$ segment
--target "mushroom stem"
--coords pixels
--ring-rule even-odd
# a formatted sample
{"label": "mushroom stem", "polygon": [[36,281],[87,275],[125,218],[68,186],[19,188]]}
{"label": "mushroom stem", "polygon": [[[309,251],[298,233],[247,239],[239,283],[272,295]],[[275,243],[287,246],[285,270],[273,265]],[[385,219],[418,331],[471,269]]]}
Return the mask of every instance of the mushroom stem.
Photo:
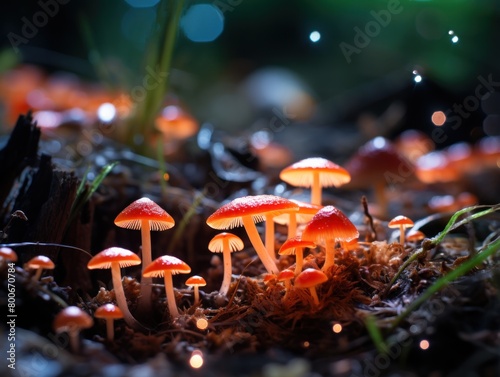
{"label": "mushroom stem", "polygon": [[384,218],[387,217],[388,209],[388,204],[387,197],[385,193],[385,181],[381,180],[374,182],[374,188],[373,186],[374,191],[375,199],[379,207],[380,215],[380,217]]}
{"label": "mushroom stem", "polygon": [[320,179],[319,172],[314,172],[313,175],[313,181],[311,187],[311,204],[317,205],[321,205],[322,199],[322,193],[320,183]]}
{"label": "mushroom stem", "polygon": [[223,243],[223,254],[224,274],[223,279],[221,287],[219,291],[220,294],[226,296],[229,289],[231,281],[232,271],[232,265],[230,249],[229,240],[224,238]]}
{"label": "mushroom stem", "polygon": [[[142,264],[142,272],[144,272],[144,269],[151,264],[152,260],[151,245],[151,236],[149,228],[149,220],[142,220],[141,223]],[[140,293],[138,305],[138,310],[143,314],[147,314],[151,312],[151,304],[152,278],[148,277],[142,277]]]}
{"label": "mushroom stem", "polygon": [[405,236],[405,229],[404,225],[400,225],[400,243],[404,248]]}
{"label": "mushroom stem", "polygon": [[198,286],[194,286],[194,306],[198,305],[199,301],[199,288]]}
{"label": "mushroom stem", "polygon": [[292,238],[296,236],[297,230],[297,216],[295,212],[291,212],[289,215],[288,234],[288,238]]}
{"label": "mushroom stem", "polygon": [[123,313],[125,322],[132,328],[136,330],[140,330],[144,328],[133,316],[129,310],[126,299],[122,283],[121,276],[120,265],[116,262],[111,264],[112,281],[115,294],[116,301],[118,306]]}
{"label": "mushroom stem", "polygon": [[275,231],[274,222],[271,216],[266,215],[265,218],[265,246],[269,255],[273,260],[277,260],[276,252],[274,247],[275,243]]}
{"label": "mushroom stem", "polygon": [[170,314],[173,320],[179,316],[179,313],[176,302],[174,289],[173,284],[172,274],[170,272],[166,271],[164,273],[164,282],[167,301],[168,309]]}
{"label": "mushroom stem", "polygon": [[273,274],[278,274],[279,272],[275,262],[268,253],[266,248],[261,239],[255,224],[250,216],[243,216],[242,219],[243,225],[245,229],[251,243],[266,269],[268,273]]}
{"label": "mushroom stem", "polygon": [[43,268],[39,267],[36,271],[33,277],[33,280],[36,281],[40,280],[41,274],[42,276]]}
{"label": "mushroom stem", "polygon": [[303,261],[303,248],[299,247],[298,246],[295,250],[296,264],[294,273],[297,275],[302,271]]}
{"label": "mushroom stem", "polygon": [[106,318],[105,320],[106,324],[106,328],[107,338],[108,341],[113,341],[114,339],[114,319],[112,318]]}
{"label": "mushroom stem", "polygon": [[319,299],[316,290],[317,289],[313,286],[308,288],[313,299],[315,306],[318,306],[319,304]]}
{"label": "mushroom stem", "polygon": [[325,260],[324,264],[322,268],[322,271],[326,272],[330,267],[334,266],[335,262],[334,260],[335,256],[335,243],[334,239],[330,238],[329,238],[324,242],[326,243],[325,248]]}
{"label": "mushroom stem", "polygon": [[71,351],[75,354],[78,354],[80,351],[80,344],[79,333],[80,331],[76,329],[72,329],[67,332],[69,337]]}

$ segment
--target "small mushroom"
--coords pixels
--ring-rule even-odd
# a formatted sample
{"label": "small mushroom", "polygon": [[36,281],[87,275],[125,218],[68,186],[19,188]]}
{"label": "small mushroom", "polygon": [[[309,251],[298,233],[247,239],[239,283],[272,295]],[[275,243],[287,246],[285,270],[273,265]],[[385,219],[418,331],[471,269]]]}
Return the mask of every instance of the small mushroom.
{"label": "small mushroom", "polygon": [[120,268],[141,264],[141,260],[136,254],[129,250],[117,247],[111,247],[100,252],[90,259],[87,265],[87,269],[111,269],[112,281],[114,291],[117,304],[123,313],[125,322],[131,327],[137,330],[143,328],[130,312],[128,306],[122,283],[121,273]]}
{"label": "small mushroom", "polygon": [[298,205],[298,210],[293,210],[281,215],[275,216],[273,220],[277,223],[284,225],[288,225],[288,233],[287,238],[292,238],[297,236],[297,224],[305,224],[309,222],[312,218],[323,206],[315,205],[292,199],[289,200]]}
{"label": "small mushroom", "polygon": [[51,259],[47,257],[42,255],[38,255],[29,260],[25,265],[25,268],[36,270],[34,277],[33,275],[33,280],[38,281],[40,278],[44,269],[54,269],[55,265]]}
{"label": "small mushroom", "polygon": [[117,319],[121,319],[124,317],[123,313],[118,306],[116,306],[110,303],[108,303],[99,307],[98,307],[94,313],[94,317],[97,318],[103,319],[106,321],[106,325],[107,341],[114,341],[114,321]]}
{"label": "small mushroom", "polygon": [[311,241],[318,245],[322,240],[325,245],[325,261],[321,271],[326,271],[335,264],[334,260],[335,256],[335,246],[336,242],[348,242],[355,238],[359,238],[359,233],[356,227],[343,212],[333,206],[325,206],[315,214],[313,218],[306,226],[302,235],[302,240]]}
{"label": "small mushroom", "polygon": [[150,265],[146,267],[143,273],[143,277],[164,277],[164,282],[168,309],[172,319],[178,318],[179,314],[176,302],[174,289],[172,275],[180,273],[186,274],[191,272],[191,268],[183,261],[173,256],[168,255],[164,255],[155,259]]}
{"label": "small mushroom", "polygon": [[278,273],[277,280],[284,283],[285,287],[285,294],[284,298],[286,297],[289,292],[291,288],[291,281],[295,276],[294,270],[286,269]]}
{"label": "small mushroom", "polygon": [[8,247],[0,247],[0,258],[8,262],[17,262],[18,258],[17,253],[12,249]]}
{"label": "small mushroom", "polygon": [[53,324],[53,328],[56,333],[67,332],[69,336],[71,351],[76,354],[79,353],[80,346],[79,335],[81,330],[89,328],[93,326],[94,322],[91,316],[76,306],[68,306],[59,312],[54,319]]}
{"label": "small mushroom", "polygon": [[223,279],[219,293],[224,296],[227,295],[230,286],[232,274],[232,268],[231,253],[235,251],[239,251],[243,249],[244,244],[240,237],[228,232],[223,232],[213,237],[209,243],[208,248],[210,251],[215,253],[219,252],[223,252],[224,274]]}
{"label": "small mushroom", "polygon": [[311,188],[311,204],[316,205],[322,205],[322,187],[328,187],[332,186],[339,187],[349,182],[351,177],[348,171],[342,167],[326,159],[318,157],[314,157],[301,160],[287,167],[280,172],[280,179],[289,184],[295,186]]}
{"label": "small mushroom", "polygon": [[412,220],[405,216],[399,215],[394,218],[388,223],[388,227],[391,228],[399,228],[400,232],[400,244],[404,246],[405,238],[405,228],[409,228],[414,226],[414,222]]}
{"label": "small mushroom", "polygon": [[203,277],[196,275],[189,277],[185,282],[186,286],[193,287],[194,291],[194,306],[198,305],[200,299],[199,298],[199,287],[206,286],[207,283]]}
{"label": "small mushroom", "polygon": [[320,304],[316,289],[316,286],[325,282],[329,279],[327,277],[322,271],[311,268],[308,268],[301,272],[295,279],[294,286],[297,288],[308,288],[311,294],[315,306],[319,306]]}
{"label": "small mushroom", "polygon": [[282,245],[279,251],[279,255],[287,255],[294,254],[296,258],[295,275],[298,275],[302,271],[303,261],[303,248],[315,248],[316,244],[312,241],[307,240],[303,240],[299,237],[293,237],[295,238],[290,238],[285,241]]}

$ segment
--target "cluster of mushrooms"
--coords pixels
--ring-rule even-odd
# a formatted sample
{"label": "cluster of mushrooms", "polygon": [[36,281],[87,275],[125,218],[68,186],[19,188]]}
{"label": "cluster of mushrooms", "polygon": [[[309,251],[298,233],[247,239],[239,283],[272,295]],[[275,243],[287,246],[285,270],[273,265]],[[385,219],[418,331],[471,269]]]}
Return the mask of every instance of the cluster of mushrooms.
{"label": "cluster of mushrooms", "polygon": [[[235,199],[223,205],[207,218],[206,222],[210,227],[223,231],[211,239],[207,247],[211,252],[222,253],[224,270],[222,282],[218,294],[224,296],[228,294],[232,279],[232,269],[231,252],[244,250],[244,242],[240,237],[226,231],[232,228],[243,226],[250,242],[267,272],[266,279],[272,278],[283,283],[283,300],[291,289],[307,289],[310,293],[313,311],[319,304],[316,287],[332,278],[331,269],[335,264],[335,251],[339,246],[349,251],[358,241],[359,233],[356,227],[342,211],[331,205],[322,206],[322,187],[340,186],[350,181],[350,174],[346,169],[328,160],[318,157],[301,160],[280,171],[280,178],[290,185],[311,188],[311,202],[303,202],[274,195],[251,195]],[[174,219],[163,209],[151,199],[143,197],[130,204],[114,220],[116,226],[141,231],[142,250],[140,258],[135,252],[119,247],[110,247],[94,255],[87,264],[88,269],[110,269],[115,300],[98,307],[93,315],[106,321],[108,342],[114,339],[114,320],[123,318],[127,325],[134,330],[149,330],[133,316],[128,307],[121,274],[121,268],[142,264],[140,292],[136,309],[146,315],[152,311],[152,278],[163,277],[168,315],[173,322],[180,316],[172,276],[176,274],[190,274],[191,268],[183,260],[171,255],[163,255],[153,260],[151,254],[151,231],[167,230],[175,225]],[[71,347],[74,352],[79,351],[79,331],[93,326],[94,322],[90,315],[76,306],[70,306],[63,309],[56,315],[53,325],[56,332],[67,332],[71,340]],[[324,262],[321,268],[304,267],[304,249],[316,249],[324,250]],[[40,256],[24,266],[36,270],[33,278],[38,279],[44,269],[55,268],[47,257]],[[400,243],[405,244],[405,228],[413,226],[413,221],[403,216],[399,216],[389,222],[389,226],[400,229]],[[274,222],[288,225],[287,239],[276,254]],[[194,306],[200,306],[199,288],[207,284],[201,276],[194,275],[188,278],[184,284],[194,287]],[[280,271],[277,262],[280,255],[295,255],[295,265]],[[259,222],[265,222],[265,236],[263,241],[255,224]]]}

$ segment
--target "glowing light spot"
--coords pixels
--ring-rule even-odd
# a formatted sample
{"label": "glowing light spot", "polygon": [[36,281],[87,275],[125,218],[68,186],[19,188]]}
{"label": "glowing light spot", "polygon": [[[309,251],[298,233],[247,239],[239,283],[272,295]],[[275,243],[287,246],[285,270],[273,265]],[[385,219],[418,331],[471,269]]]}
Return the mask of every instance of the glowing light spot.
{"label": "glowing light spot", "polygon": [[419,345],[422,350],[426,350],[428,349],[430,345],[429,341],[424,339],[420,341]]}
{"label": "glowing light spot", "polygon": [[116,109],[114,105],[110,103],[104,103],[99,106],[99,107],[97,111],[97,116],[99,120],[105,123],[109,123],[115,119],[117,113]]}
{"label": "glowing light spot", "polygon": [[454,35],[454,31],[453,30],[449,30],[448,33],[450,35]]}
{"label": "glowing light spot", "polygon": [[418,74],[416,76],[415,74],[414,80],[416,83],[420,83],[422,80],[422,76]]}
{"label": "glowing light spot", "polygon": [[436,111],[432,114],[431,119],[433,124],[437,126],[442,126],[446,121],[446,115],[441,111]]}
{"label": "glowing light spot", "polygon": [[321,38],[321,34],[318,31],[314,31],[310,33],[309,38],[309,39],[314,43],[318,42]]}
{"label": "glowing light spot", "polygon": [[459,40],[458,36],[453,36],[451,39],[452,43],[457,43]]}
{"label": "glowing light spot", "polygon": [[203,330],[207,329],[208,325],[208,321],[204,318],[200,318],[196,320],[196,325],[198,329]]}
{"label": "glowing light spot", "polygon": [[386,139],[385,139],[382,137],[376,137],[373,141],[373,143],[374,147],[378,149],[382,149],[386,147]]}
{"label": "glowing light spot", "polygon": [[170,176],[169,175],[169,174],[165,172],[163,175],[163,180],[165,181],[169,181]]}
{"label": "glowing light spot", "polygon": [[221,11],[215,6],[211,4],[196,4],[189,8],[181,21],[181,26],[187,38],[194,42],[210,42],[215,40],[222,32],[224,28],[224,17]]}
{"label": "glowing light spot", "polygon": [[340,333],[342,330],[342,325],[337,323],[333,325],[332,329],[334,333]]}
{"label": "glowing light spot", "polygon": [[310,346],[310,342],[306,341],[304,341],[302,345],[303,345],[304,348],[308,348]]}
{"label": "glowing light spot", "polygon": [[197,350],[198,351],[193,351],[189,361],[190,366],[195,369],[199,369],[203,364],[204,363],[203,356],[202,352]]}

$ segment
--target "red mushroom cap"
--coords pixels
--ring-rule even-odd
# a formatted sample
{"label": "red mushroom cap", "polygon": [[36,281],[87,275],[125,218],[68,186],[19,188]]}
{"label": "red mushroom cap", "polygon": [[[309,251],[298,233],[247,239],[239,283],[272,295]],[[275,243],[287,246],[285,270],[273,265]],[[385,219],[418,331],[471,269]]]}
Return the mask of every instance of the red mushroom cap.
{"label": "red mushroom cap", "polygon": [[185,283],[186,286],[206,286],[207,283],[203,277],[196,275],[194,275],[187,279]]}
{"label": "red mushroom cap", "polygon": [[164,255],[158,258],[157,258],[148,266],[144,269],[143,274],[144,277],[163,277],[168,270],[172,275],[180,273],[186,274],[191,272],[191,269],[188,264],[176,257],[168,255]]}
{"label": "red mushroom cap", "polygon": [[313,183],[313,172],[319,172],[319,180],[322,187],[334,186],[338,187],[350,181],[351,177],[348,171],[342,167],[326,159],[318,157],[314,157],[301,160],[283,169],[279,174],[280,179],[294,186],[305,187],[310,187]]}
{"label": "red mushroom cap", "polygon": [[51,259],[47,257],[42,255],[39,255],[34,257],[27,262],[26,263],[26,267],[32,269],[42,268],[43,269],[54,269],[55,265]]}
{"label": "red mushroom cap", "polygon": [[302,237],[303,240],[315,241],[319,239],[330,239],[348,241],[359,237],[359,233],[355,225],[349,220],[347,216],[334,206],[325,206],[314,215],[313,219],[307,224],[303,232]]}
{"label": "red mushroom cap", "polygon": [[311,268],[307,268],[298,275],[295,279],[294,285],[298,288],[309,288],[327,282],[328,278],[322,271]]}
{"label": "red mushroom cap", "polygon": [[243,225],[242,217],[247,216],[251,216],[253,221],[257,223],[265,220],[265,214],[271,214],[278,215],[294,209],[298,211],[298,205],[287,199],[272,195],[256,195],[237,198],[221,207],[205,220],[209,226],[216,229],[223,229],[232,228]]}
{"label": "red mushroom cap", "polygon": [[394,217],[388,224],[388,227],[391,228],[402,228],[400,227],[407,228],[411,227],[415,224],[412,220],[405,216],[401,215]]}
{"label": "red mushroom cap", "polygon": [[280,248],[279,253],[281,255],[291,255],[295,254],[295,249],[298,248],[314,248],[317,246],[316,245],[313,241],[300,239],[302,238],[298,236],[299,237],[293,237],[288,239],[284,242]]}
{"label": "red mushroom cap", "polygon": [[18,260],[18,257],[16,252],[12,249],[8,247],[0,247],[0,258],[2,258],[8,261],[15,262]]}
{"label": "red mushroom cap", "polygon": [[292,279],[295,277],[295,273],[294,271],[289,269],[285,269],[278,274],[277,279],[279,281],[291,280]]}
{"label": "red mushroom cap", "polygon": [[88,269],[106,269],[111,268],[111,264],[114,262],[118,262],[120,267],[126,267],[141,264],[141,260],[136,254],[129,250],[123,248],[117,247],[112,247],[102,251],[97,254],[89,261],[87,265]]}
{"label": "red mushroom cap", "polygon": [[175,225],[174,219],[163,209],[157,204],[149,198],[144,197],[135,201],[125,208],[114,220],[115,225],[124,228],[137,230],[141,229],[141,223],[144,219],[149,221],[149,229],[161,231],[171,228]]}
{"label": "red mushroom cap", "polygon": [[62,332],[69,331],[73,331],[77,329],[84,329],[92,327],[94,322],[91,316],[79,308],[75,306],[68,306],[59,312],[56,316],[53,323],[53,328],[57,333]]}
{"label": "red mushroom cap", "polygon": [[94,313],[94,317],[98,318],[109,319],[120,319],[124,317],[123,313],[119,307],[110,303],[101,306],[96,309]]}

